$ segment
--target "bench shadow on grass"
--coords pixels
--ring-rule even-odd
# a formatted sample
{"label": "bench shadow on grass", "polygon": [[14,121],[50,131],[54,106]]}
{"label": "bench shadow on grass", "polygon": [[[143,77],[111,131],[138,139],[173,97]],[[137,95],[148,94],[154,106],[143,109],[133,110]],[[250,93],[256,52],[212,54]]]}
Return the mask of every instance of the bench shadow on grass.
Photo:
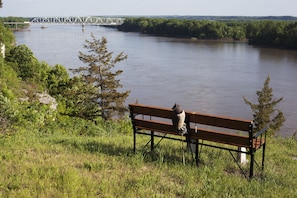
{"label": "bench shadow on grass", "polygon": [[133,148],[117,146],[117,145],[111,142],[110,143],[106,143],[100,142],[93,140],[82,142],[73,141],[73,140],[64,139],[62,140],[56,141],[53,143],[60,144],[66,147],[66,148],[70,148],[70,150],[80,151],[84,152],[88,152],[94,154],[99,153],[97,154],[101,153],[112,156],[116,156],[129,155],[133,153]]}
{"label": "bench shadow on grass", "polygon": [[[70,150],[85,152],[96,154],[104,154],[112,156],[134,156],[133,145],[125,147],[112,142],[108,143],[99,142],[94,140],[78,141],[73,140],[69,139],[62,139],[54,141],[55,144],[59,144],[66,148]],[[183,155],[181,150],[172,148],[168,149],[164,148],[158,148],[151,152],[147,147],[137,148],[136,154],[142,155],[145,162],[151,162],[172,163],[174,164],[179,163],[183,164]],[[186,160],[187,164],[193,164],[194,160],[189,151],[186,151]]]}

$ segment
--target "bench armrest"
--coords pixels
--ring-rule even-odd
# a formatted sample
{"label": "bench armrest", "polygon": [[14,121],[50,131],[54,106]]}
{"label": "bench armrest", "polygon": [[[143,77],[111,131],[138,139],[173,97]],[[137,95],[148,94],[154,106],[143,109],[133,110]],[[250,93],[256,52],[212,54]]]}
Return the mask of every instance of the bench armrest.
{"label": "bench armrest", "polygon": [[268,130],[268,126],[266,126],[266,127],[256,133],[253,137],[253,138],[257,138],[258,137]]}

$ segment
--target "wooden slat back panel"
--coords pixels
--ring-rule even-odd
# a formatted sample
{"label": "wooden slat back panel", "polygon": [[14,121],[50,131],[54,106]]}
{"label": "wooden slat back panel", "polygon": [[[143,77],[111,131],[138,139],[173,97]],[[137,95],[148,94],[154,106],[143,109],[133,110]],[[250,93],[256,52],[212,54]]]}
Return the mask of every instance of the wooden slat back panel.
{"label": "wooden slat back panel", "polygon": [[214,142],[227,144],[236,146],[245,147],[249,147],[249,138],[247,137],[233,134],[223,133],[216,131],[207,130],[203,129],[198,129],[198,131],[199,132],[195,133],[195,129],[191,128],[190,131],[190,138],[197,139],[205,140]]}
{"label": "wooden slat back panel", "polygon": [[[196,112],[191,112],[187,111],[186,114],[188,121],[194,123],[213,126],[227,128],[242,131],[249,131],[249,125],[253,122],[250,120],[246,120],[235,118],[225,117],[213,115],[204,114]],[[172,119],[173,112],[172,109],[168,108],[164,108],[153,106],[148,106],[140,104],[131,104],[129,105],[130,111],[131,109],[133,113],[145,115],[159,117],[163,118]]]}
{"label": "wooden slat back panel", "polygon": [[170,124],[164,122],[152,121],[150,120],[134,119],[134,123],[136,127],[141,129],[148,130],[152,130],[156,132],[168,133],[176,135],[180,135],[176,132],[174,132],[173,126]]}
{"label": "wooden slat back panel", "polygon": [[252,122],[251,120],[245,120],[236,118],[224,117],[212,115],[203,114],[194,112],[186,112],[189,122],[191,122],[199,124],[208,125],[217,127],[221,127],[236,130],[249,132],[249,125],[253,123]]}
{"label": "wooden slat back panel", "polygon": [[172,109],[168,108],[164,108],[152,106],[147,106],[139,104],[130,104],[129,107],[130,109],[133,113],[145,115],[158,117],[163,118],[172,119],[173,112]]}

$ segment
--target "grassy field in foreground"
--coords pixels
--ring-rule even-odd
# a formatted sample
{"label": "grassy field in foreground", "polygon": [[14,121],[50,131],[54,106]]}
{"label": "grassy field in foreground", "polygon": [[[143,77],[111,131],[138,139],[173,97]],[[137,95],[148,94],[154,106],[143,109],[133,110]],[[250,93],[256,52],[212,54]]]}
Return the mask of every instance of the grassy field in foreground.
{"label": "grassy field in foreground", "polygon": [[138,197],[297,197],[297,141],[290,138],[286,139],[276,138],[268,140],[266,157],[265,176],[261,179],[256,169],[256,178],[250,181],[241,174],[229,153],[225,151],[203,147],[201,165],[197,167],[191,163],[191,155],[186,152],[186,165],[183,164],[182,159],[181,143],[168,140],[163,140],[154,154],[153,158],[144,152],[143,146],[147,141],[147,137],[138,136],[139,144],[137,153],[133,155],[132,148],[133,143],[132,134],[112,134],[94,137],[56,134],[50,135],[31,134],[19,134],[11,136],[0,136],[0,197]]}

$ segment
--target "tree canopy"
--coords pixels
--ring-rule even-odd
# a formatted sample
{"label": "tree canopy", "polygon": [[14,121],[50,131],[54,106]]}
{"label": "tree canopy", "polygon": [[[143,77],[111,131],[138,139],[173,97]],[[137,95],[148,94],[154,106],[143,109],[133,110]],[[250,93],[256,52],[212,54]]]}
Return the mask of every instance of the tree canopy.
{"label": "tree canopy", "polygon": [[43,83],[45,80],[47,74],[45,73],[49,70],[48,65],[38,61],[31,50],[25,45],[16,45],[18,46],[13,46],[6,54],[6,55],[5,59],[10,66],[17,72],[18,76],[22,78],[22,80],[26,81],[34,79],[34,81],[38,82],[39,83]]}
{"label": "tree canopy", "polygon": [[7,28],[1,23],[0,24],[0,43],[4,43],[7,48],[8,48],[14,44],[15,42],[15,37],[12,31],[11,31]]}
{"label": "tree canopy", "polygon": [[117,63],[127,59],[127,55],[122,52],[113,57],[113,52],[109,52],[107,48],[107,40],[104,36],[100,39],[96,39],[92,33],[91,35],[92,41],[86,40],[85,43],[84,48],[88,50],[88,53],[79,52],[79,59],[84,63],[88,65],[77,69],[72,69],[73,72],[80,74],[81,81],[77,79],[77,85],[80,84],[81,89],[77,89],[76,96],[81,99],[77,103],[77,107],[82,107],[79,115],[83,115],[85,118],[92,119],[101,116],[104,120],[108,120],[116,116],[122,117],[127,109],[124,105],[125,100],[129,95],[129,91],[121,92],[119,90],[122,86],[119,79],[115,79],[124,71],[120,70],[112,70]]}
{"label": "tree canopy", "polygon": [[253,103],[248,100],[244,97],[244,102],[251,107],[252,112],[253,111],[254,115],[253,115],[256,128],[256,130],[260,130],[267,126],[269,126],[270,130],[270,135],[274,135],[275,132],[278,131],[285,121],[285,118],[283,114],[280,110],[276,108],[276,105],[281,102],[283,98],[275,99],[273,97],[273,90],[269,85],[270,79],[269,75],[264,83],[264,85],[261,91],[257,91],[256,93],[258,97],[258,103]]}
{"label": "tree canopy", "polygon": [[121,31],[140,32],[146,34],[175,37],[205,39],[218,39],[249,40],[249,44],[254,45],[262,45],[282,48],[297,49],[297,22],[293,21],[267,20],[262,20],[258,21],[254,20],[193,20],[187,19],[165,18],[146,18],[143,17],[139,18],[127,18],[122,25],[117,27]]}

